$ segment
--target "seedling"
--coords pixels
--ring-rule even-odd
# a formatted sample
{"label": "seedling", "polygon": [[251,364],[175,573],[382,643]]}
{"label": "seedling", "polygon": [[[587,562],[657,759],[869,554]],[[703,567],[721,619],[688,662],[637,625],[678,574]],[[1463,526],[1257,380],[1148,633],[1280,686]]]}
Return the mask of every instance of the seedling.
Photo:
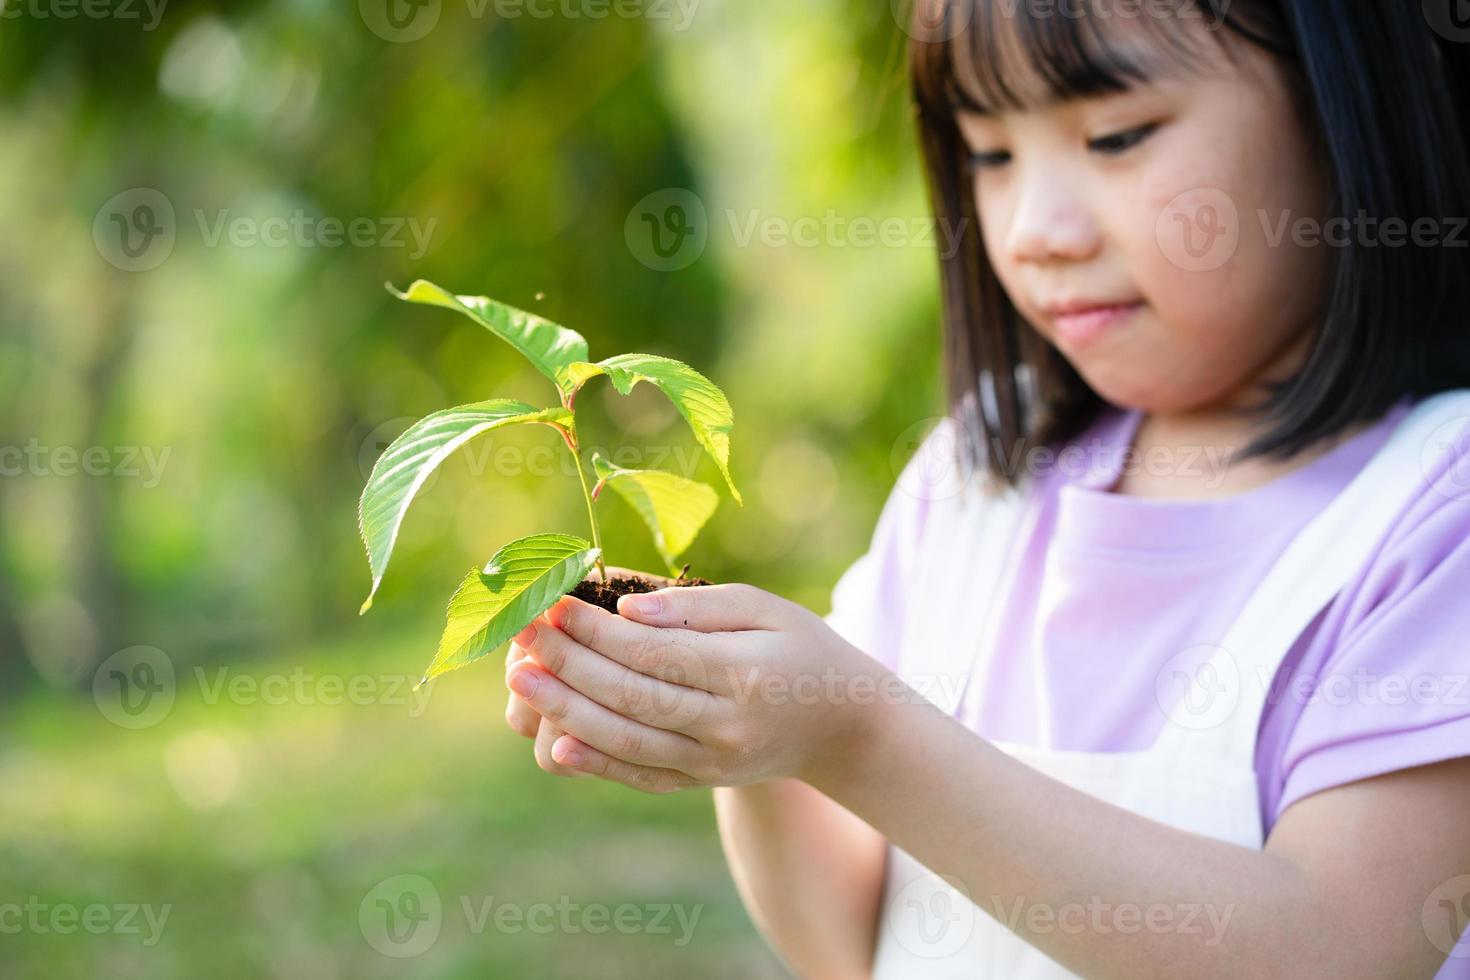
{"label": "seedling", "polygon": [[622,591],[643,591],[648,581],[608,580],[595,505],[604,486],[623,496],[650,529],[657,552],[682,584],[687,567],[675,564],[717,507],[719,497],[711,486],[664,471],[620,468],[594,452],[590,462],[596,481],[590,485],[579,447],[574,406],[580,389],[591,379],[604,374],[620,395],[628,395],[639,382],[650,382],[669,398],[718,467],[735,501],[742,502],[729,473],[729,440],[734,420],[726,395],[708,379],[679,360],[633,352],[590,363],[587,342],[580,334],[543,318],[484,297],[458,296],[420,279],[403,292],[387,289],[406,302],[445,307],[467,316],[516,349],[557,387],[559,406],[540,408],[510,399],[493,399],[436,412],[415,423],[387,448],[373,468],[359,503],[359,526],[368,554],[373,586],[360,612],[367,612],[382,581],[401,523],[413,498],[436,467],[473,437],[505,425],[538,424],[555,429],[573,458],[585,502],[591,540],[552,531],[519,538],[502,546],[482,569],[469,571],[450,601],[444,633],[423,681],[478,660],[517,634],[561,596],[575,589],[595,568],[601,581]]}

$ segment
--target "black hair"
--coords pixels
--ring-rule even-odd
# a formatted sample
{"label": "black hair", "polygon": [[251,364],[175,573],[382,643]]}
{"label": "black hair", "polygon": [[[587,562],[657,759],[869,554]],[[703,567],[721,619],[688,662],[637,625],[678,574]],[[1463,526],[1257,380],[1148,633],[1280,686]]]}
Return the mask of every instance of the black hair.
{"label": "black hair", "polygon": [[[1470,216],[1470,154],[1460,105],[1470,92],[1470,40],[1430,23],[1418,2],[1303,0],[915,0],[909,27],[910,82],[931,200],[939,225],[964,229],[958,246],[940,259],[949,411],[958,424],[965,459],[1005,485],[1019,482],[1004,462],[1018,445],[1059,445],[1083,431],[1107,405],[1054,346],[1022,322],[983,251],[965,141],[956,126],[956,109],[990,112],[1033,105],[1009,83],[1021,68],[1042,81],[1047,101],[1125,90],[1151,71],[1107,44],[1105,19],[1086,16],[1085,4],[1097,9],[1132,3],[1178,14],[1139,18],[1183,61],[1191,54],[1184,18],[1192,10],[1214,29],[1224,28],[1280,58],[1299,117],[1329,168],[1330,216],[1436,217],[1448,228]],[[1377,419],[1400,399],[1470,385],[1470,230],[1461,229],[1459,241],[1388,248],[1356,241],[1330,251],[1321,325],[1294,376],[1263,387],[1269,394],[1249,410],[1263,420],[1262,433],[1234,458],[1289,457],[1360,422]]]}

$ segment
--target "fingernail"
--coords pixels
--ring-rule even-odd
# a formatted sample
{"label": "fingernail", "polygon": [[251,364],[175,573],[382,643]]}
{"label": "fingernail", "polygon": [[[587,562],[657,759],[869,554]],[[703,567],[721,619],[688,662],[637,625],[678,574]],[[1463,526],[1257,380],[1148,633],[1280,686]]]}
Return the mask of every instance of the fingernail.
{"label": "fingernail", "polygon": [[532,645],[537,635],[537,626],[534,621],[514,637],[514,643],[523,649],[525,649]]}
{"label": "fingernail", "polygon": [[558,629],[564,629],[569,617],[569,610],[565,602],[560,602],[551,607],[547,612],[546,617],[553,626]]}
{"label": "fingernail", "polygon": [[651,617],[658,615],[662,609],[662,600],[655,592],[641,595],[626,596],[624,600],[634,614]]}
{"label": "fingernail", "polygon": [[571,767],[576,767],[582,762],[582,756],[577,750],[568,750],[563,753],[558,761],[563,765]]}
{"label": "fingernail", "polygon": [[520,696],[528,699],[533,696],[538,685],[538,679],[535,673],[528,669],[520,669],[510,675],[507,682],[509,687]]}

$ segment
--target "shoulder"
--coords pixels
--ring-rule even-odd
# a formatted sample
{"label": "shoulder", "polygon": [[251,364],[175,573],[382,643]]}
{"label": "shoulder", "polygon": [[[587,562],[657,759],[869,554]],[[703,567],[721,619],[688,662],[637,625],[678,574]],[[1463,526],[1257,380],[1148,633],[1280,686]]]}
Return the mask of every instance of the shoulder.
{"label": "shoulder", "polygon": [[[1443,618],[1470,620],[1470,545],[1470,405],[1466,405],[1466,415],[1449,419],[1431,432],[1423,445],[1414,493],[1410,494],[1369,562],[1344,592],[1343,627],[1357,634],[1381,617],[1407,604],[1457,595],[1458,601],[1438,611]],[[1419,610],[1428,615],[1435,611],[1427,608]]]}
{"label": "shoulder", "polygon": [[1268,766],[1276,769],[1280,795],[1274,810],[1277,816],[1296,800],[1329,787],[1470,754],[1470,476],[1470,417],[1452,420],[1432,433],[1418,481],[1372,556],[1327,609],[1278,682],[1260,735]]}

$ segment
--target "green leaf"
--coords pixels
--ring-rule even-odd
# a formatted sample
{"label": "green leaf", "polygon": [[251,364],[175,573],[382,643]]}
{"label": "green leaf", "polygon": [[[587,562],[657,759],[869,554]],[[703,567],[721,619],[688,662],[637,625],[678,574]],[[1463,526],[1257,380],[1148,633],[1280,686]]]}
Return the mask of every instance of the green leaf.
{"label": "green leaf", "polygon": [[679,573],[677,559],[689,546],[718,505],[718,493],[709,485],[659,470],[631,470],[612,465],[598,453],[593,452],[592,463],[600,481],[614,490],[628,502],[650,528],[656,548],[673,575]]}
{"label": "green leaf", "polygon": [[443,307],[463,313],[514,347],[542,373],[553,381],[564,394],[570,394],[577,386],[569,381],[568,369],[573,363],[585,362],[589,355],[587,342],[579,333],[533,314],[482,296],[455,295],[426,280],[417,280],[403,293],[388,284],[389,292],[408,302]]}
{"label": "green leaf", "polygon": [[596,363],[579,362],[570,366],[568,372],[574,390],[591,378],[601,374],[606,374],[619,393],[627,395],[637,383],[644,381],[652,383],[665,393],[688,423],[700,443],[713,457],[737,503],[744,503],[729,473],[730,433],[733,427],[733,413],[726,396],[713,382],[683,362],[656,355],[634,353],[614,356]]}
{"label": "green leaf", "polygon": [[533,619],[583,580],[594,566],[600,551],[584,539],[566,534],[541,533],[514,540],[497,551],[483,570],[470,571],[449,603],[446,626],[437,653],[424,676],[424,681],[478,660],[525,628]]}
{"label": "green leaf", "polygon": [[492,428],[521,423],[571,424],[572,414],[562,407],[541,410],[511,399],[496,399],[436,412],[418,421],[393,442],[375,464],[359,503],[359,528],[366,547],[373,579],[370,594],[360,611],[367,612],[382,581],[402,521],[411,501],[435,467],[469,439]]}

